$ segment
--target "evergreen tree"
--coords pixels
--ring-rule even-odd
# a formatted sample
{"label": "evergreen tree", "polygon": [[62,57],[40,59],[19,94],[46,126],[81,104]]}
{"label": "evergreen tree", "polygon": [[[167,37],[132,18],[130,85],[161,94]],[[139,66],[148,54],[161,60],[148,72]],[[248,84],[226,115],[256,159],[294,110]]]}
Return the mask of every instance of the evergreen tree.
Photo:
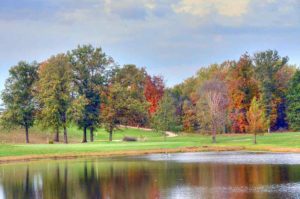
{"label": "evergreen tree", "polygon": [[289,123],[289,125],[291,129],[299,131],[300,129],[300,72],[298,69],[291,80],[290,79],[289,88],[287,94],[287,107],[288,105],[287,112],[287,116]]}
{"label": "evergreen tree", "polygon": [[254,56],[255,70],[256,76],[260,83],[260,88],[262,96],[262,102],[265,109],[266,119],[267,117],[268,123],[268,130],[270,133],[271,127],[271,126],[274,122],[276,116],[272,115],[273,114],[277,114],[277,110],[273,110],[277,108],[275,105],[274,100],[274,95],[275,97],[277,91],[276,84],[276,75],[279,70],[288,62],[288,57],[284,57],[282,58],[279,56],[277,51],[268,50],[264,52],[256,53]]}
{"label": "evergreen tree", "polygon": [[157,111],[155,113],[152,118],[152,126],[155,130],[159,131],[163,131],[163,132],[171,130],[172,131],[176,130],[177,125],[178,127],[178,119],[176,115],[176,111],[175,102],[169,92],[165,92],[165,93],[159,103]]}

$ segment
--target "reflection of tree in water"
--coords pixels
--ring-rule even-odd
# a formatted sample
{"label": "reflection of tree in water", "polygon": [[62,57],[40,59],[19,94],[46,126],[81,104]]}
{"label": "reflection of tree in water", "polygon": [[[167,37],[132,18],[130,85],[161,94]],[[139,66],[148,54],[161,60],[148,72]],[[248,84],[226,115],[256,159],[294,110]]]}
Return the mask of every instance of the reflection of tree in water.
{"label": "reflection of tree in water", "polygon": [[43,189],[44,194],[44,198],[63,199],[68,199],[73,197],[69,197],[68,193],[72,191],[68,188],[68,164],[62,165],[62,168],[60,168],[59,164],[56,164],[53,169],[46,173],[44,173],[45,177],[44,184],[44,191]]}
{"label": "reflection of tree in water", "polygon": [[110,164],[110,166],[105,167],[105,170],[97,169],[97,164],[93,163],[84,163],[83,173],[79,178],[79,183],[82,191],[84,191],[86,198],[116,198],[116,199],[120,198],[124,199],[128,198],[132,199],[137,198],[144,198],[148,195],[150,190],[149,181],[149,174],[145,169],[140,170],[139,168],[131,169],[128,167],[123,168],[123,167],[114,166],[114,164]]}
{"label": "reflection of tree in water", "polygon": [[100,188],[101,190],[101,185],[99,179],[99,178],[96,174],[95,165],[93,162],[90,167],[90,173],[86,162],[85,161],[83,171],[83,176],[80,176],[79,179],[79,183],[81,187],[85,192],[86,196],[86,198],[97,199],[101,199],[101,193]]}
{"label": "reflection of tree in water", "polygon": [[[190,187],[198,187],[202,188],[202,196],[205,197],[213,197],[211,196],[226,198],[272,198],[276,197],[274,191],[266,190],[276,186],[280,186],[286,183],[300,182],[300,175],[288,175],[292,173],[296,174],[297,169],[295,167],[286,165],[241,165],[223,164],[207,163],[205,164],[184,164],[184,184]],[[292,196],[287,192],[280,193],[282,198],[289,198]]]}
{"label": "reflection of tree in water", "polygon": [[[30,171],[28,166],[27,166],[24,173],[22,173],[23,175],[22,180],[19,180],[14,177],[16,176],[8,176],[9,180],[5,179],[3,182],[3,187],[4,195],[8,198],[18,198],[27,199],[42,198],[42,188],[43,187],[39,186],[39,182],[37,182],[38,178],[34,178],[34,180],[33,181],[30,177]],[[19,175],[19,174],[20,173],[16,174]]]}
{"label": "reflection of tree in water", "polygon": [[29,168],[27,165],[25,180],[25,183],[24,184],[25,188],[23,197],[24,199],[27,198],[33,198],[34,194],[35,196],[34,191],[32,185],[30,183]]}
{"label": "reflection of tree in water", "polygon": [[[131,199],[169,197],[180,192],[187,190],[198,197],[206,198],[222,196],[222,198],[273,198],[278,196],[278,192],[260,192],[252,190],[261,187],[280,186],[286,183],[300,183],[299,165],[290,166],[284,165],[237,165],[205,163],[179,163],[164,161],[159,162],[143,161],[87,161],[77,162],[66,161],[65,163],[57,162],[53,162],[49,164],[23,164],[20,166],[2,166],[2,172],[0,172],[1,186],[7,199],[19,198],[72,199],[103,199],[109,198],[122,199]],[[279,196],[282,198],[291,198],[291,193],[284,192]],[[246,191],[249,187],[252,191]],[[190,189],[183,189],[186,187]]]}
{"label": "reflection of tree in water", "polygon": [[68,190],[69,192],[68,187],[68,167],[69,166],[65,165],[64,170],[64,176],[63,185],[61,190],[61,194],[60,195],[62,199],[68,199]]}

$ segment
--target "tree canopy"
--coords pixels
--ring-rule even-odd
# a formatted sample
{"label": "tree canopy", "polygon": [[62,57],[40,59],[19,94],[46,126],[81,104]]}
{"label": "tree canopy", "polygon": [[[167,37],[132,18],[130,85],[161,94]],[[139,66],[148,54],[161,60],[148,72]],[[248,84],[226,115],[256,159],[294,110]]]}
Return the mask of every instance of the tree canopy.
{"label": "tree canopy", "polygon": [[169,131],[175,131],[177,130],[178,122],[179,122],[178,118],[176,114],[176,110],[175,101],[171,95],[170,92],[165,92],[162,98],[159,102],[157,110],[153,116],[151,125],[155,130],[160,131],[164,131],[162,132]]}
{"label": "tree canopy", "polygon": [[251,104],[248,112],[247,113],[247,120],[249,125],[248,125],[247,129],[249,132],[254,134],[254,144],[256,144],[256,137],[257,133],[263,133],[267,128],[268,122],[265,116],[265,113],[260,101],[255,97],[254,97],[251,102]]}
{"label": "tree canopy", "polygon": [[287,101],[288,107],[287,112],[287,116],[289,123],[291,129],[299,131],[300,129],[300,72],[298,69],[297,71],[294,75],[289,84],[289,88],[287,94]]}
{"label": "tree canopy", "polygon": [[40,78],[37,84],[37,98],[39,102],[40,106],[39,116],[39,120],[43,126],[55,129],[57,134],[56,137],[56,141],[59,141],[58,132],[61,127],[64,131],[64,142],[68,144],[67,129],[67,124],[69,120],[70,115],[67,113],[71,110],[72,104],[72,99],[71,94],[72,90],[71,86],[72,78],[72,72],[68,57],[64,54],[60,54],[52,57],[40,66],[39,71],[39,76]]}
{"label": "tree canopy", "polygon": [[82,142],[87,142],[86,132],[89,127],[90,130],[90,140],[93,141],[94,139],[94,135],[93,131],[100,125],[100,121],[101,93],[105,89],[103,88],[107,83],[107,71],[112,64],[113,64],[113,60],[104,53],[101,48],[95,48],[90,45],[82,45],[68,53],[70,58],[70,62],[72,66],[74,86],[77,94],[85,98],[87,102],[83,110],[82,117],[77,120],[78,125],[83,129],[83,138]]}
{"label": "tree canopy", "polygon": [[1,118],[2,124],[6,127],[13,127],[20,126],[24,128],[26,137],[26,143],[29,143],[29,128],[33,126],[35,118],[36,108],[36,102],[34,96],[34,85],[38,78],[37,70],[38,66],[36,62],[31,64],[21,61],[16,66],[12,67],[9,71],[9,77],[6,81],[4,90],[1,95],[4,104],[5,110]]}
{"label": "tree canopy", "polygon": [[130,64],[120,66],[99,47],[94,47],[90,45],[82,45],[64,54],[58,54],[38,64],[22,62],[11,68],[4,90],[1,95],[5,109],[1,117],[1,124],[7,127],[21,127],[25,128],[26,141],[29,142],[28,129],[36,123],[55,132],[54,140],[59,142],[59,132],[64,128],[64,141],[67,142],[67,125],[71,123],[84,131],[82,142],[87,142],[87,131],[90,131],[90,141],[94,141],[94,132],[97,128],[104,127],[109,133],[109,139],[112,140],[113,133],[120,125],[153,128],[159,131],[183,131],[189,133],[196,133],[211,134],[214,143],[218,133],[258,133],[266,130],[266,125],[269,131],[286,130],[300,130],[299,113],[300,73],[294,65],[289,65],[287,56],[280,56],[276,50],[267,50],[250,55],[246,52],[237,60],[230,60],[201,67],[195,75],[174,86],[166,87],[163,76],[150,75],[145,68]]}

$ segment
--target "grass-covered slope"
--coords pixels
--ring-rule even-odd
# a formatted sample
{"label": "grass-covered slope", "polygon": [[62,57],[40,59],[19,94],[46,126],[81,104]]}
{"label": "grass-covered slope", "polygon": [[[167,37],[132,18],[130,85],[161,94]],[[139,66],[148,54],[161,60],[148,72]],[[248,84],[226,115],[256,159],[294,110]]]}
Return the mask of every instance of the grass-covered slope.
{"label": "grass-covered slope", "polygon": [[[28,158],[33,157],[52,157],[61,156],[70,157],[90,155],[102,155],[133,154],[153,152],[161,152],[168,151],[172,152],[181,151],[214,150],[255,150],[278,151],[285,151],[300,152],[300,133],[275,133],[258,136],[258,145],[253,145],[253,135],[217,135],[217,144],[211,144],[211,137],[197,134],[180,134],[179,136],[166,138],[161,134],[156,132],[137,129],[123,129],[114,133],[114,142],[108,142],[108,134],[103,129],[99,129],[95,134],[96,141],[93,143],[80,143],[82,135],[81,131],[74,127],[69,128],[70,144],[48,144],[47,141],[52,138],[52,134],[48,132],[35,129],[32,130],[31,135],[32,140],[36,143],[38,141],[43,144],[31,144],[13,143],[12,140],[4,142],[2,138],[2,144],[0,144],[0,157],[3,161],[7,158],[15,156]],[[24,137],[22,133],[18,129],[17,131],[7,132],[0,132],[0,137],[5,137],[9,136],[14,137]],[[123,136],[130,136],[139,138],[140,141],[136,142],[122,142]]]}

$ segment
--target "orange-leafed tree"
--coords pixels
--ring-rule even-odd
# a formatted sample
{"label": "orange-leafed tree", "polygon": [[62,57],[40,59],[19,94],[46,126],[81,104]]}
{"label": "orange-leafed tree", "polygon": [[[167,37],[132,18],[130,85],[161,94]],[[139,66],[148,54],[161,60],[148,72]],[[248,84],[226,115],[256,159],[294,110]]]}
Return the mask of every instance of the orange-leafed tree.
{"label": "orange-leafed tree", "polygon": [[185,100],[183,103],[183,116],[182,118],[183,128],[185,132],[195,132],[198,128],[199,126],[197,118],[197,114],[195,105],[190,101],[189,100]]}
{"label": "orange-leafed tree", "polygon": [[266,118],[265,113],[260,101],[255,97],[254,97],[251,103],[251,105],[248,112],[247,113],[247,120],[249,124],[247,128],[247,129],[249,132],[254,134],[254,144],[256,144],[257,143],[256,138],[257,133],[262,133],[267,130],[268,124],[268,122]]}
{"label": "orange-leafed tree", "polygon": [[254,79],[253,72],[253,67],[251,59],[249,55],[245,54],[240,58],[237,64],[231,67],[230,73],[227,80],[229,96],[229,115],[232,125],[232,131],[236,133],[245,133],[247,128],[248,124],[246,117],[246,114],[249,109],[251,102],[251,100],[253,97],[258,95],[258,88],[257,84]]}
{"label": "orange-leafed tree", "polygon": [[145,97],[147,101],[150,105],[148,111],[150,116],[152,116],[157,110],[159,102],[162,98],[164,93],[164,83],[162,77],[158,76],[154,76],[152,77],[148,75],[146,78],[144,92]]}

